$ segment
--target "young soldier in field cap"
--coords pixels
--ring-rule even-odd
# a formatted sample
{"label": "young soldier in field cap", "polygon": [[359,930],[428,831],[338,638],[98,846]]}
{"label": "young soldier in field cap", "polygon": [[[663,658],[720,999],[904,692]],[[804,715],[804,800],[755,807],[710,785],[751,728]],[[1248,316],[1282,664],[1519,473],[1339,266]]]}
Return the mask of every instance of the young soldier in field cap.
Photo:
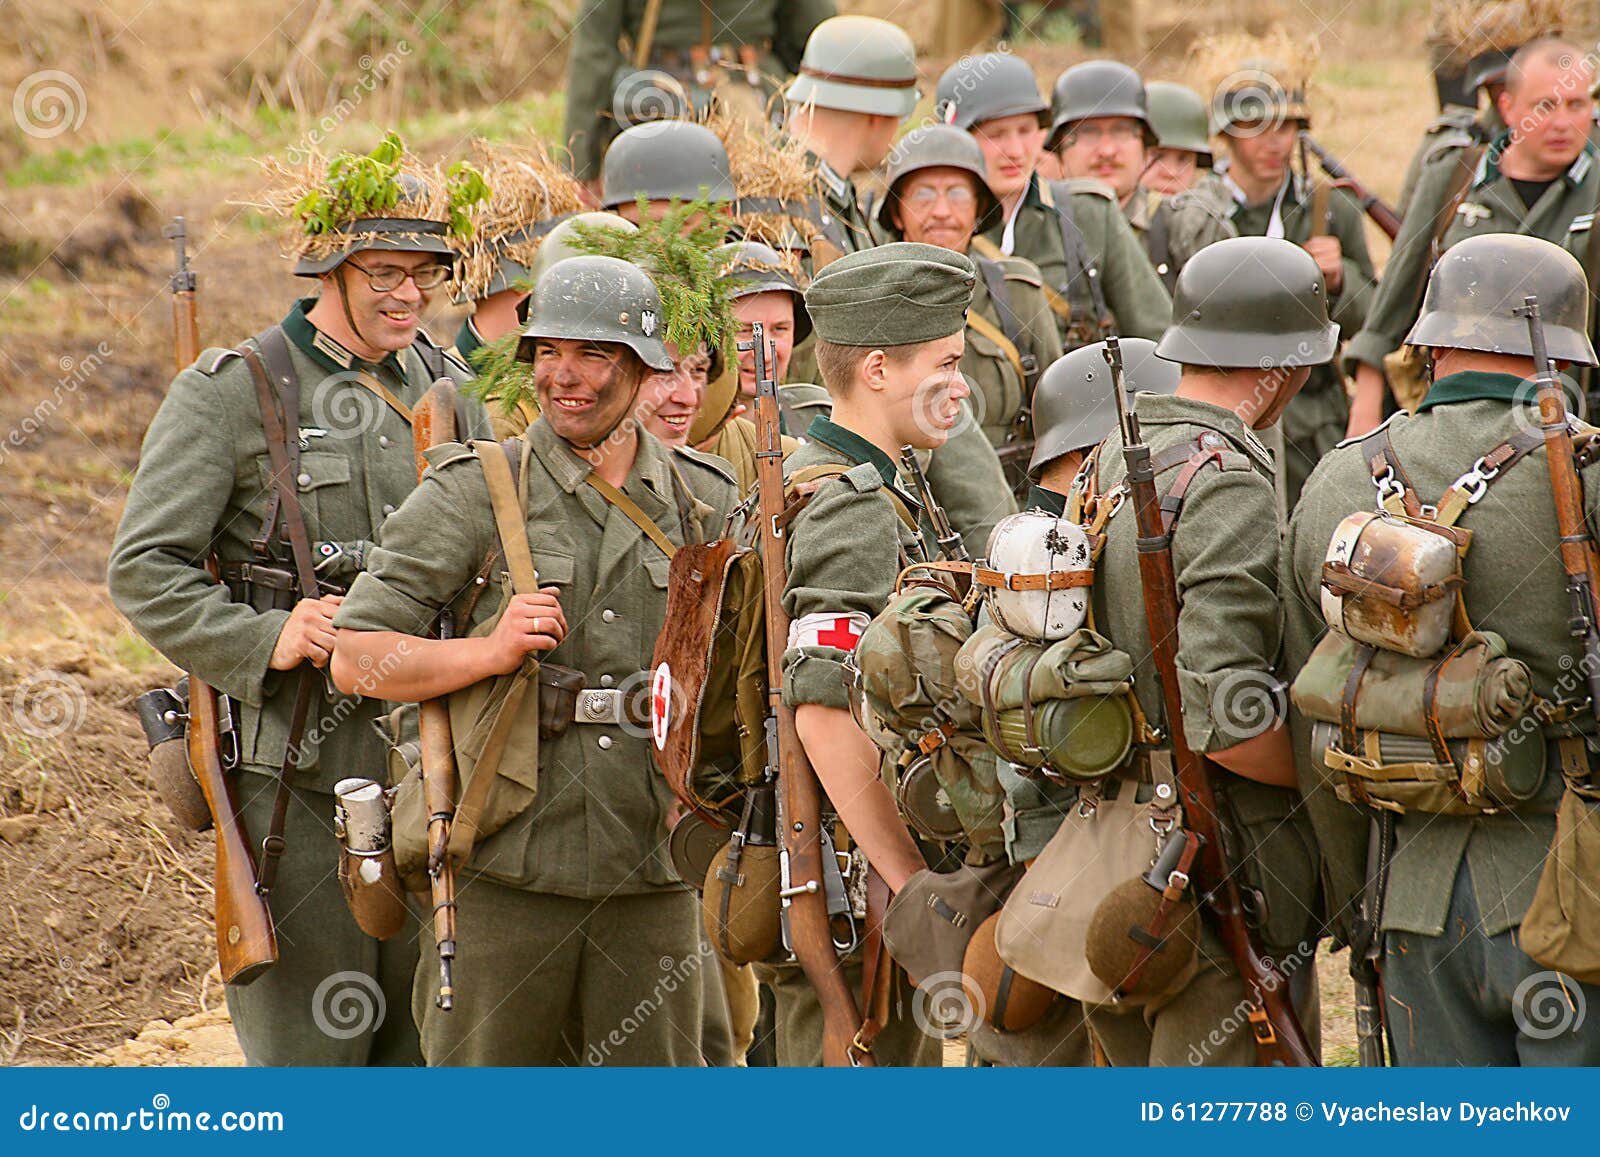
{"label": "young soldier in field cap", "polygon": [[[935,451],[962,418],[961,402],[969,391],[959,372],[967,314],[977,275],[969,259],[936,246],[894,243],[837,260],[812,283],[805,300],[817,332],[819,365],[834,401],[833,416],[814,419],[803,445],[785,460],[785,477],[802,479],[828,468],[813,498],[788,529],[785,611],[793,618],[788,648],[783,657],[785,701],[794,708],[798,733],[837,816],[892,892],[926,863],[879,774],[880,752],[851,716],[843,667],[864,627],[887,603],[902,565],[925,557],[919,506],[901,487],[895,463],[903,444]],[[766,970],[778,999],[779,1063],[815,1065],[821,1061],[821,1009],[797,966]],[[872,1052],[878,1064],[939,1064],[939,1042],[919,1031],[910,1014],[914,996],[899,978],[890,1020]],[[858,990],[862,964],[853,957],[844,965]]]}

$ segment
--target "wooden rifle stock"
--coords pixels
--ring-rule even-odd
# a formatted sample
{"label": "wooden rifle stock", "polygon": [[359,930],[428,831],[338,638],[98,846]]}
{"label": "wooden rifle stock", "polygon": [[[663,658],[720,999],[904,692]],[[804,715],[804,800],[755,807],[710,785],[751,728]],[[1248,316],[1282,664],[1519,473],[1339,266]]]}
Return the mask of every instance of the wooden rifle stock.
{"label": "wooden rifle stock", "polygon": [[1600,721],[1600,607],[1595,603],[1597,562],[1596,547],[1585,520],[1582,486],[1576,466],[1564,392],[1550,359],[1536,295],[1527,295],[1519,312],[1527,318],[1536,377],[1538,406],[1560,539],[1560,552],[1569,600],[1569,632],[1581,644],[1592,715]]}
{"label": "wooden rifle stock", "polygon": [[[270,908],[257,889],[256,863],[240,819],[222,757],[220,693],[190,671],[188,675],[188,711],[186,746],[189,764],[211,813],[217,843],[214,889],[219,972],[224,983],[247,984],[279,959]],[[195,293],[197,279],[188,264],[184,219],[177,216],[161,235],[174,242],[175,270],[169,281],[173,297],[175,363],[180,372],[197,361],[200,351]],[[221,574],[215,556],[206,559],[206,569],[214,582]]]}
{"label": "wooden rifle stock", "polygon": [[1397,236],[1402,222],[1396,211],[1369,189],[1336,158],[1311,137],[1309,133],[1301,130],[1300,141],[1313,156],[1336,185],[1346,188],[1356,198],[1364,212],[1393,241]]}
{"label": "wooden rifle stock", "polygon": [[[215,917],[220,978],[226,983],[246,985],[279,959],[272,918],[266,899],[258,893],[254,855],[242,827],[221,757],[219,693],[191,673],[189,677],[189,714],[186,743],[190,765],[211,813],[216,836]],[[214,580],[218,573],[214,558],[206,564]]]}
{"label": "wooden rifle stock", "polygon": [[[428,868],[434,932],[440,972],[440,986],[435,1005],[444,1012],[453,1010],[453,963],[456,953],[455,866],[447,854],[455,808],[456,778],[452,731],[447,701],[441,698],[419,703],[420,758],[424,803],[428,816]],[[456,439],[455,418],[456,389],[450,379],[440,378],[413,409],[413,432],[419,482],[428,465],[423,450]],[[439,621],[439,638],[450,637],[447,613]]]}
{"label": "wooden rifle stock", "polygon": [[794,714],[781,700],[782,676],[781,659],[787,644],[790,621],[782,602],[787,579],[784,532],[777,525],[785,504],[780,416],[775,381],[768,378],[764,326],[756,322],[750,344],[756,358],[758,448],[756,454],[760,548],[764,581],[766,658],[767,662],[769,757],[776,755],[782,836],[787,865],[783,878],[791,947],[818,998],[824,1016],[823,1063],[832,1066],[871,1066],[870,1055],[853,1048],[862,1021],[833,943],[823,882],[821,786],[796,731]]}
{"label": "wooden rifle stock", "polygon": [[1259,1063],[1264,1065],[1311,1066],[1319,1064],[1288,996],[1288,980],[1257,948],[1246,917],[1233,871],[1226,860],[1209,763],[1189,746],[1184,732],[1181,695],[1177,678],[1178,598],[1169,539],[1164,528],[1149,447],[1143,443],[1136,415],[1130,411],[1122,386],[1122,365],[1119,341],[1113,336],[1107,339],[1106,360],[1110,368],[1120,417],[1128,486],[1137,521],[1138,557],[1146,620],[1172,748],[1186,826],[1203,839],[1197,863],[1204,902],[1254,1004],[1247,1015]]}

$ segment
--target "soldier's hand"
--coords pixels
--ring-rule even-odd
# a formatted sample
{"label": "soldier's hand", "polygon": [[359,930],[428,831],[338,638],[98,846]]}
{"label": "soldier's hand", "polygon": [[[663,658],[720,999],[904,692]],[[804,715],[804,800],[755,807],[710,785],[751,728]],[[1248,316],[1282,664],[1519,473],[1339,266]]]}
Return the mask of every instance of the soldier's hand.
{"label": "soldier's hand", "polygon": [[516,670],[528,653],[550,651],[559,644],[567,632],[567,624],[558,599],[558,587],[544,587],[538,593],[514,595],[490,637],[490,647],[495,673],[505,674]]}
{"label": "soldier's hand", "polygon": [[1331,236],[1309,237],[1303,244],[1303,248],[1313,257],[1324,277],[1326,287],[1329,295],[1336,295],[1341,292],[1343,276],[1342,263],[1342,248],[1338,238]]}
{"label": "soldier's hand", "polygon": [[336,630],[331,623],[344,597],[339,595],[327,595],[316,599],[303,599],[295,605],[275,644],[269,665],[272,670],[290,670],[307,660],[320,669],[327,665],[336,641]]}

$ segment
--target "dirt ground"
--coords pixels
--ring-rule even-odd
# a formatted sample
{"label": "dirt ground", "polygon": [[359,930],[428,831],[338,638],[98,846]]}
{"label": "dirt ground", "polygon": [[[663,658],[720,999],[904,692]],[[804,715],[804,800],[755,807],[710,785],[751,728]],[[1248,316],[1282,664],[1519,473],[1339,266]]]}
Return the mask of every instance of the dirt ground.
{"label": "dirt ground", "polygon": [[[34,137],[21,142],[27,165],[0,172],[0,621],[0,1064],[237,1063],[214,971],[210,837],[178,831],[149,784],[133,699],[176,672],[128,629],[105,595],[104,564],[143,433],[174,370],[166,279],[170,254],[159,228],[175,212],[189,219],[205,343],[230,343],[278,318],[295,289],[270,231],[239,202],[252,193],[253,169],[234,136],[208,151],[206,136],[127,140],[116,117],[95,118],[108,93],[95,87],[84,128],[44,147]],[[1318,136],[1390,199],[1433,103],[1408,5],[1371,0],[1350,25],[1325,28]],[[425,152],[460,152],[470,134],[504,127],[505,110],[486,102],[418,118],[409,135]],[[1323,964],[1329,1061],[1352,1059],[1348,987],[1341,958]],[[1084,53],[1070,44],[1019,44],[1046,80]],[[560,60],[522,106],[539,123],[552,123]],[[1153,45],[1152,76],[1174,75],[1181,37],[1174,23],[1171,42]],[[284,148],[299,139],[290,131],[258,130],[265,147]],[[372,126],[359,115],[335,139],[365,140]],[[457,322],[447,306],[430,323],[435,333],[452,334]],[[206,84],[215,122],[229,87]],[[0,77],[16,71],[4,52],[11,32],[0,36]],[[22,4],[24,30],[45,7]],[[142,101],[165,79],[140,79]],[[942,65],[928,61],[926,93]],[[169,105],[187,104],[170,88]]]}

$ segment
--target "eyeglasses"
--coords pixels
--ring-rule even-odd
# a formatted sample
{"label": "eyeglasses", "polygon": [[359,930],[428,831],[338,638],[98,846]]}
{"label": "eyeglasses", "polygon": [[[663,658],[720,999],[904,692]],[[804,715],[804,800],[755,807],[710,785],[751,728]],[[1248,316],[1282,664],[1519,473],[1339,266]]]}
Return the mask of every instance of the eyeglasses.
{"label": "eyeglasses", "polygon": [[437,263],[429,263],[410,269],[393,265],[385,265],[378,269],[368,269],[351,258],[345,262],[365,276],[371,289],[376,292],[391,292],[400,288],[407,278],[411,279],[419,291],[427,291],[438,288],[453,277],[453,266]]}
{"label": "eyeglasses", "polygon": [[1067,144],[1080,143],[1094,145],[1108,139],[1113,142],[1121,144],[1144,138],[1142,125],[1130,120],[1125,120],[1106,125],[1081,124],[1066,133]]}
{"label": "eyeglasses", "polygon": [[918,209],[930,209],[942,196],[954,208],[968,208],[976,203],[976,194],[970,185],[962,184],[942,188],[926,185],[919,186],[901,197],[905,203]]}

